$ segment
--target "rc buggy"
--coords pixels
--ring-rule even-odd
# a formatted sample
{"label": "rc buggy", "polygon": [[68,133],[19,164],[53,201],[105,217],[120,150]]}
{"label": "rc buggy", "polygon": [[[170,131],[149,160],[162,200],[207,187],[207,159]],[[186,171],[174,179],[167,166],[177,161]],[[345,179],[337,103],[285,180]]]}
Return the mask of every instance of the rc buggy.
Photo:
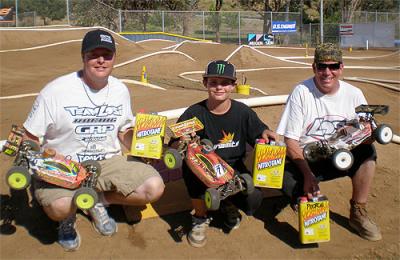
{"label": "rc buggy", "polygon": [[360,105],[355,110],[358,116],[354,119],[341,122],[337,125],[336,131],[330,138],[307,144],[304,148],[303,155],[308,161],[313,162],[323,159],[332,158],[333,165],[340,170],[348,170],[352,166],[354,159],[350,150],[362,143],[367,139],[371,137],[381,144],[387,144],[391,142],[393,135],[393,131],[388,125],[382,124],[378,125],[374,117],[374,114],[380,114],[384,115],[388,113],[389,107],[385,105]]}
{"label": "rc buggy", "polygon": [[163,160],[168,169],[175,169],[181,167],[184,159],[188,166],[192,171],[208,188],[205,193],[205,201],[206,207],[210,210],[217,210],[220,205],[220,201],[230,196],[239,192],[243,192],[249,194],[254,191],[254,187],[252,177],[248,174],[238,174],[234,169],[215,153],[212,142],[207,139],[201,139],[195,132],[204,128],[201,122],[195,117],[191,119],[169,126],[174,138],[181,138],[177,149],[170,148],[164,154]]}
{"label": "rc buggy", "polygon": [[94,188],[101,170],[100,164],[95,161],[85,161],[81,163],[76,162],[67,157],[57,154],[53,149],[45,149],[42,153],[38,144],[30,140],[23,141],[22,137],[24,133],[23,129],[17,126],[13,125],[7,141],[4,145],[2,151],[7,155],[15,157],[13,165],[6,173],[6,182],[11,189],[21,190],[27,188],[31,182],[31,176],[58,186],[70,189],[75,190],[73,200],[77,207],[83,210],[91,209],[99,199]]}

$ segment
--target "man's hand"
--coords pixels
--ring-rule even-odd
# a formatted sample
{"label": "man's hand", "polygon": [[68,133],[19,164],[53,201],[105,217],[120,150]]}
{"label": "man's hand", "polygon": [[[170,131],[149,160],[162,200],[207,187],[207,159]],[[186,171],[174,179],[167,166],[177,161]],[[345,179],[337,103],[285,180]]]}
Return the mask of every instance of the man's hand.
{"label": "man's hand", "polygon": [[131,149],[132,142],[133,136],[133,128],[128,128],[127,130],[123,132],[119,132],[118,135],[119,140],[123,147],[124,148],[129,152]]}
{"label": "man's hand", "polygon": [[318,181],[312,172],[308,173],[310,174],[304,174],[304,183],[303,187],[304,193],[305,194],[307,195],[308,199],[310,199],[320,194],[320,190],[319,188]]}
{"label": "man's hand", "polygon": [[300,141],[285,137],[285,142],[287,146],[287,156],[292,160],[303,175],[304,182],[303,187],[304,194],[310,199],[314,196],[320,195],[320,191],[318,181],[312,171],[308,163],[305,159],[303,155],[303,150],[299,147],[299,142]]}

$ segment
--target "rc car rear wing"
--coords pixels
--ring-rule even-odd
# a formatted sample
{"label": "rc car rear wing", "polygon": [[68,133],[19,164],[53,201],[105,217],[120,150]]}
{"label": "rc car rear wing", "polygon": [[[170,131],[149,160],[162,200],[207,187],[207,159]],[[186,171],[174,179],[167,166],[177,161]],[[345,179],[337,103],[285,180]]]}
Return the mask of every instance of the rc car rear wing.
{"label": "rc car rear wing", "polygon": [[389,111],[389,106],[385,105],[359,105],[359,106],[355,108],[355,112],[358,113],[369,113],[373,115],[376,114],[386,115]]}
{"label": "rc car rear wing", "polygon": [[185,135],[189,135],[191,133],[196,132],[204,128],[204,126],[201,122],[197,117],[193,117],[192,119],[187,120],[168,126],[168,128],[172,133],[172,137],[174,138],[178,138]]}

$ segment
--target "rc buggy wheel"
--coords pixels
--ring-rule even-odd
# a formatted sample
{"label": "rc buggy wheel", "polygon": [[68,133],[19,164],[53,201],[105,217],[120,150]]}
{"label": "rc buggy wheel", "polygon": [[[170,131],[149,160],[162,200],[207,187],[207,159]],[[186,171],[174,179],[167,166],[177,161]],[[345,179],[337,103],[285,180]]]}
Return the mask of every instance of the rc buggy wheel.
{"label": "rc buggy wheel", "polygon": [[8,170],[6,174],[6,182],[10,188],[17,190],[19,190],[26,189],[29,185],[31,181],[31,176],[28,169],[24,167],[20,166],[14,166]]}
{"label": "rc buggy wheel", "polygon": [[303,155],[306,160],[310,162],[316,162],[317,160],[316,152],[318,147],[317,146],[315,143],[308,143],[310,144],[306,144],[303,149]]}
{"label": "rc buggy wheel", "polygon": [[182,165],[183,159],[181,154],[175,149],[168,149],[165,153],[163,159],[164,163],[168,169],[176,169],[181,167]]}
{"label": "rc buggy wheel", "polygon": [[381,144],[386,144],[390,143],[393,137],[393,133],[392,129],[388,125],[382,124],[375,129],[373,135],[377,142]]}
{"label": "rc buggy wheel", "polygon": [[98,197],[97,193],[94,189],[87,187],[82,187],[77,190],[76,191],[73,198],[74,203],[79,209],[83,210],[87,210],[92,208],[98,201]]}
{"label": "rc buggy wheel", "polygon": [[94,160],[86,160],[88,161],[84,161],[80,164],[89,172],[91,172],[96,174],[96,178],[97,177],[101,174],[101,166],[99,162]]}
{"label": "rc buggy wheel", "polygon": [[333,165],[338,169],[342,171],[349,170],[352,165],[354,161],[354,159],[352,153],[348,150],[344,149],[339,149],[335,151],[332,157]]}
{"label": "rc buggy wheel", "polygon": [[36,152],[40,151],[40,145],[35,142],[31,140],[25,140],[24,142],[23,140],[22,146],[28,148],[28,149]]}
{"label": "rc buggy wheel", "polygon": [[206,206],[209,210],[215,210],[219,209],[220,205],[220,195],[218,190],[214,188],[208,188],[205,193],[205,198],[204,198]]}
{"label": "rc buggy wheel", "polygon": [[200,142],[202,146],[203,144],[202,152],[206,154],[212,152],[214,150],[213,147],[213,143],[208,139],[202,139]]}
{"label": "rc buggy wheel", "polygon": [[246,195],[253,193],[255,189],[254,187],[253,178],[248,174],[242,174],[239,176],[244,182],[245,190],[243,190],[243,193]]}

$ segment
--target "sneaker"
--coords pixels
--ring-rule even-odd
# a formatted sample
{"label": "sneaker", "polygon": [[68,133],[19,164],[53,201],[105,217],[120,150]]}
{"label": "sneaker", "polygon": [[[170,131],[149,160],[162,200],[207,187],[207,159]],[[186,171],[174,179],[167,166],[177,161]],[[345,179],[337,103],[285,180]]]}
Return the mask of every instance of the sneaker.
{"label": "sneaker", "polygon": [[372,241],[377,241],[383,239],[379,228],[376,223],[373,222],[368,216],[366,208],[366,203],[358,203],[352,200],[350,200],[351,207],[350,211],[350,215],[349,224],[362,238]]}
{"label": "sneaker", "polygon": [[188,241],[191,246],[196,247],[204,247],[207,241],[206,232],[207,229],[211,221],[211,218],[204,217],[204,218],[200,217],[192,216],[192,227],[190,231],[187,236]]}
{"label": "sneaker", "polygon": [[58,243],[67,251],[74,251],[78,249],[80,245],[80,236],[76,229],[75,230],[76,215],[74,214],[75,215],[71,216],[64,220],[59,222],[58,233]]}
{"label": "sneaker", "polygon": [[230,229],[235,229],[239,228],[242,217],[239,211],[235,205],[232,202],[228,201],[222,201],[220,209],[222,214],[224,218],[224,225]]}
{"label": "sneaker", "polygon": [[89,208],[89,213],[92,219],[92,224],[96,231],[105,236],[110,236],[117,232],[118,226],[117,228],[117,224],[113,218],[109,217],[108,213],[106,209],[102,203],[96,203],[94,207],[90,209]]}

